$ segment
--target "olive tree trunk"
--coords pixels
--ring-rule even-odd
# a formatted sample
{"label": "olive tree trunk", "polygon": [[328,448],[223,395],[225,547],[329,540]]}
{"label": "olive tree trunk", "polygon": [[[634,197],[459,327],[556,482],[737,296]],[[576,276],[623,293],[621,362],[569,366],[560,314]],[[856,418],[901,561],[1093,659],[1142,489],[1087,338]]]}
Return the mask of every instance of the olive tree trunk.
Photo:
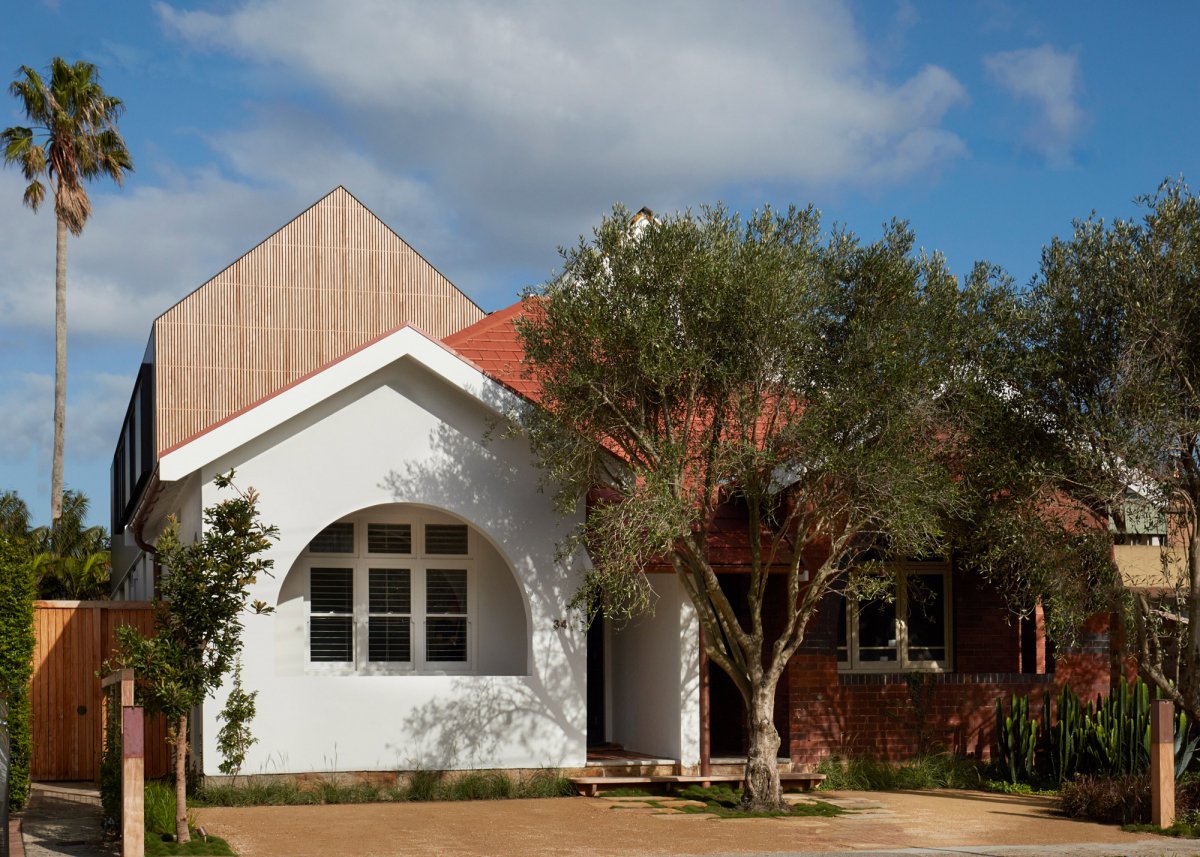
{"label": "olive tree trunk", "polygon": [[55,290],[55,366],[52,469],[51,482],[51,523],[55,522],[62,516],[63,468],[65,434],[67,361],[66,298],[67,282],[66,275],[67,253],[67,224],[60,215],[57,220]]}
{"label": "olive tree trunk", "polygon": [[745,774],[745,788],[743,803],[750,810],[773,810],[783,805],[777,761],[781,740],[774,724],[775,683],[759,680],[752,685],[750,702],[747,710],[748,736],[748,751]]}
{"label": "olive tree trunk", "polygon": [[1185,668],[1182,677],[1183,706],[1193,720],[1200,716],[1200,525],[1193,519],[1190,523],[1191,532],[1186,535],[1186,553],[1189,590],[1186,595],[1187,620]]}

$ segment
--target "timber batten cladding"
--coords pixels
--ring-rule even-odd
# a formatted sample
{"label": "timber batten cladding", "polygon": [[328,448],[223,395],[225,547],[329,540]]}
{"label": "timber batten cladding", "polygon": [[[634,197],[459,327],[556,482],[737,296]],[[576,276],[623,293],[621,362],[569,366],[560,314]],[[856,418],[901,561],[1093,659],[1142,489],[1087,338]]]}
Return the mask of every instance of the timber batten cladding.
{"label": "timber batten cladding", "polygon": [[484,317],[484,312],[344,188],[338,187],[159,317],[153,327],[156,455],[160,455],[385,333],[409,323],[438,340]]}

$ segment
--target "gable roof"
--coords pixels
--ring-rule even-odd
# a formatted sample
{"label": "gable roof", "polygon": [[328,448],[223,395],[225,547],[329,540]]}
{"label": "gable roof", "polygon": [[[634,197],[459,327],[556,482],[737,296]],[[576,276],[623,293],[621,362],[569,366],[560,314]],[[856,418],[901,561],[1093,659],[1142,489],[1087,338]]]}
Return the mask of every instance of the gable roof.
{"label": "gable roof", "polygon": [[416,325],[436,340],[481,320],[483,311],[343,187],[339,186],[161,315],[154,323],[155,403],[155,453],[159,456],[383,335],[406,324]]}
{"label": "gable roof", "polygon": [[528,399],[536,401],[540,398],[540,382],[527,376],[523,362],[524,352],[513,323],[528,310],[526,301],[519,302],[491,314],[472,325],[444,338],[443,343],[474,364],[489,377]]}

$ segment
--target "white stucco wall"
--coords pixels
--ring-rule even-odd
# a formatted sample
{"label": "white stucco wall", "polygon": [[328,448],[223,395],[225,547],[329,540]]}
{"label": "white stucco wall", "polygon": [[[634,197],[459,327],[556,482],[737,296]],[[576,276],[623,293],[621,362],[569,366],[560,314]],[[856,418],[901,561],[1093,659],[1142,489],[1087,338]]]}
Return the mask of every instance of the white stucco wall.
{"label": "white stucco wall", "polygon": [[631,750],[680,761],[685,767],[699,764],[699,715],[698,650],[699,626],[695,611],[675,575],[653,575],[651,581],[658,596],[653,615],[640,618],[614,630],[610,636],[609,693],[612,716],[610,732],[612,740]]}
{"label": "white stucco wall", "polygon": [[[306,407],[280,423],[247,427],[246,418],[270,419],[271,408],[253,410],[223,434],[242,443],[202,466],[195,504],[181,497],[181,505],[199,509],[221,499],[211,477],[236,466],[238,485],[259,491],[262,519],[279,527],[280,537],[271,552],[276,576],[257,581],[251,597],[281,607],[275,615],[246,617],[243,680],[247,690],[259,691],[252,749],[242,773],[493,767],[579,766],[585,762],[585,652],[583,631],[553,627],[579,583],[578,562],[565,567],[554,554],[568,527],[551,508],[523,439],[482,441],[492,426],[492,412],[469,393],[474,382],[485,397],[496,392],[454,356],[439,351],[422,364],[405,356],[340,389],[337,377],[306,380]],[[523,675],[331,675],[306,672],[307,635],[299,621],[304,603],[288,573],[312,537],[329,523],[364,509],[397,502],[433,509],[471,525],[488,543],[477,560],[492,581],[478,588],[480,611],[491,597],[523,610],[524,640],[507,640],[477,658],[476,671],[513,663],[512,646],[519,646]],[[218,774],[217,715],[224,701],[223,691],[205,706],[203,717],[203,766],[206,774]],[[311,385],[325,379],[338,391],[324,398]],[[506,594],[502,571],[512,583]]]}

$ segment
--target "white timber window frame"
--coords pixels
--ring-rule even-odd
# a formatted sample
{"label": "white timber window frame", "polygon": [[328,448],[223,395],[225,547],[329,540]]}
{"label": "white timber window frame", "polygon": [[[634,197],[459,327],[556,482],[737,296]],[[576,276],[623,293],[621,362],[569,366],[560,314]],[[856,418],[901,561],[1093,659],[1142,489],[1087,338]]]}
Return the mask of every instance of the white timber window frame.
{"label": "white timber window frame", "polygon": [[475,535],[469,525],[438,516],[411,513],[400,515],[362,513],[333,522],[315,537],[300,557],[306,579],[308,618],[305,638],[307,671],[322,674],[393,675],[469,674],[475,669],[475,621],[478,605],[474,550]]}
{"label": "white timber window frame", "polygon": [[[891,601],[859,601],[849,598],[839,598],[837,645],[838,671],[847,673],[950,672],[953,664],[953,637],[952,578],[950,561],[907,561],[890,566],[896,577],[895,599]],[[909,587],[914,578],[929,580],[922,595],[918,595],[916,586]]]}

